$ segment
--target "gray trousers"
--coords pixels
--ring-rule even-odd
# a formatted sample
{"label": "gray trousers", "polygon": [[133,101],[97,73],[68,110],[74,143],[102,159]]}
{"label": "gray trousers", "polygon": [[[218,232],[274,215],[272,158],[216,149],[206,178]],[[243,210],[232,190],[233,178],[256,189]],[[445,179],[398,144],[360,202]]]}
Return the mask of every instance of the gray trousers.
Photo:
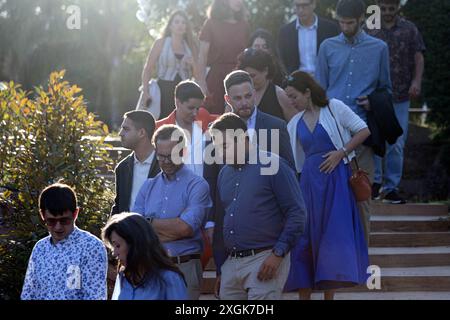
{"label": "gray trousers", "polygon": [[[373,183],[374,175],[374,162],[373,158],[374,154],[372,148],[362,145],[356,149],[356,157],[358,164],[360,168],[368,173],[371,184]],[[370,199],[367,201],[357,203],[360,215],[360,219],[363,226],[367,245],[369,245],[370,235],[370,207],[371,201]]]}
{"label": "gray trousers", "polygon": [[193,259],[189,261],[184,263],[178,264],[177,265],[180,270],[183,274],[185,278],[187,285],[188,299],[193,300],[199,300],[202,278],[202,273],[203,273],[200,259]]}

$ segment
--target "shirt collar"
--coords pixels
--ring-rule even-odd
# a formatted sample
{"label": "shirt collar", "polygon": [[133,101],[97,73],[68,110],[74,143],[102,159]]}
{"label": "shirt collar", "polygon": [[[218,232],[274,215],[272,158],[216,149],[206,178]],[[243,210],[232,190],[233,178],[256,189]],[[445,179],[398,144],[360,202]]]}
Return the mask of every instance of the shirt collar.
{"label": "shirt collar", "polygon": [[142,164],[151,165],[152,161],[152,157],[153,157],[155,151],[152,151],[147,159],[146,159],[142,162],[138,160],[135,153],[133,153],[134,160],[134,164]]}
{"label": "shirt collar", "polygon": [[317,29],[318,27],[318,18],[316,14],[314,14],[314,20],[315,18],[313,25],[312,25],[308,27],[303,26],[300,22],[300,20],[297,16],[296,23],[296,28],[297,30],[302,29],[309,29],[307,30]]}
{"label": "shirt collar", "polygon": [[[361,29],[359,33],[354,37],[354,40],[353,45],[356,45],[362,43],[367,37],[367,35],[365,31]],[[348,40],[346,36],[341,32],[341,33],[339,36],[339,37],[344,43],[352,45]]]}
{"label": "shirt collar", "polygon": [[64,239],[60,241],[55,245],[53,244],[51,236],[49,240],[51,245],[57,246],[61,246],[74,241],[77,239],[81,232],[80,229],[76,226],[74,226],[74,230]]}
{"label": "shirt collar", "polygon": [[181,168],[175,173],[175,178],[174,180],[170,180],[168,179],[166,174],[162,171],[161,171],[163,179],[167,182],[179,181],[181,179],[189,172],[191,172],[189,168],[184,164],[183,164]]}
{"label": "shirt collar", "polygon": [[254,123],[256,121],[257,109],[259,109],[255,106],[254,110],[252,114],[248,120],[247,119],[247,123]]}

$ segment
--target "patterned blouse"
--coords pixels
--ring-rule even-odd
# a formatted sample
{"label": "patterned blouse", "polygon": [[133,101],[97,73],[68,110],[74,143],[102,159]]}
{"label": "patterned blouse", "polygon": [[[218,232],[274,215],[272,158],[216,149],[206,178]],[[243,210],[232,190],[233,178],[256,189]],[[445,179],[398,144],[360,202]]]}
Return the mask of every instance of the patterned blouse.
{"label": "patterned blouse", "polygon": [[21,300],[106,300],[107,296],[107,289],[106,280],[108,263],[106,250],[102,242],[97,238],[91,234],[75,227],[74,231],[65,239],[54,245],[49,236],[37,242],[33,250],[30,258],[21,296]]}

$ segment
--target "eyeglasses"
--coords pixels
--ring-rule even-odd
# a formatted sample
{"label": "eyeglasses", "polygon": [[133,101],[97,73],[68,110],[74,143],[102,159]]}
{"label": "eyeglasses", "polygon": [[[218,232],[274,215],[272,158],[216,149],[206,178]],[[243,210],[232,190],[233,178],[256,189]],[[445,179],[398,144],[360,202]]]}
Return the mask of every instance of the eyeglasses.
{"label": "eyeglasses", "polygon": [[393,12],[397,11],[398,8],[395,6],[386,6],[380,5],[380,8],[382,12],[389,12],[393,13]]}
{"label": "eyeglasses", "polygon": [[163,162],[172,162],[172,156],[171,154],[167,155],[165,155],[157,154],[156,157],[157,160]]}
{"label": "eyeglasses", "polygon": [[73,222],[73,218],[65,217],[63,218],[48,218],[44,220],[44,222],[47,226],[52,227],[57,226],[55,225],[59,222],[61,225],[65,226],[69,225]]}

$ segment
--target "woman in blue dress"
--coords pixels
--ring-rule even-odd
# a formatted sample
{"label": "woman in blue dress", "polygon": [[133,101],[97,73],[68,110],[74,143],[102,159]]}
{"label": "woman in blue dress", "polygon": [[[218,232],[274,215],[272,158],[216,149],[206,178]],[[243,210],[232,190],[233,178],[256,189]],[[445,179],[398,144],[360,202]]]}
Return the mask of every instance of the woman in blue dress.
{"label": "woman in blue dress", "polygon": [[170,259],[164,250],[156,234],[150,224],[143,216],[133,213],[121,213],[111,217],[102,231],[102,236],[103,240],[112,251],[114,256],[118,258],[119,262],[119,270],[112,298],[112,300],[187,300],[187,289],[183,274]]}
{"label": "woman in blue dress", "polygon": [[297,71],[289,76],[286,91],[293,105],[300,111],[289,121],[288,128],[295,157],[297,170],[301,172],[300,184],[308,214],[308,220],[306,230],[291,253],[291,269],[286,285],[286,291],[298,290],[300,299],[310,299],[312,290],[324,290],[325,300],[334,299],[334,291],[339,288],[354,286],[365,283],[368,277],[367,270],[368,264],[368,250],[355,198],[349,183],[351,172],[349,162],[355,156],[354,151],[370,134],[366,124],[347,106],[341,101],[327,98],[325,92],[308,73]]}

